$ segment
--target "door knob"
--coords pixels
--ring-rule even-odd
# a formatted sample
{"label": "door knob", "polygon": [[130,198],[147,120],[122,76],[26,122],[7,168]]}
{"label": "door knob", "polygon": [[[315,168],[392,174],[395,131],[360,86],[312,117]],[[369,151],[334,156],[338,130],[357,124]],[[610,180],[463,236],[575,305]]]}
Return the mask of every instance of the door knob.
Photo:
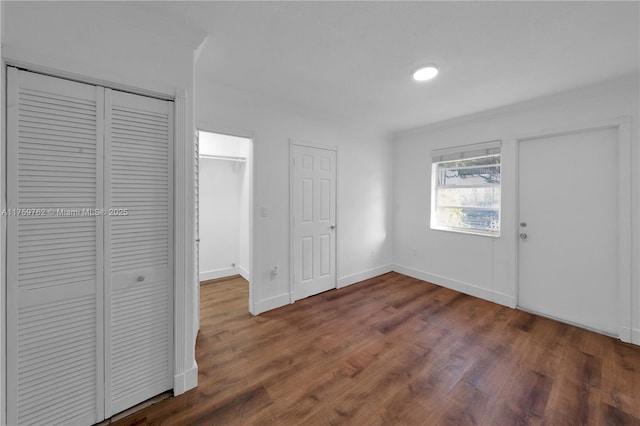
{"label": "door knob", "polygon": [[525,233],[520,233],[519,235],[521,239],[526,240],[527,238],[527,234]]}
{"label": "door knob", "polygon": [[337,227],[336,226],[334,223],[334,225],[330,225],[330,229],[333,230]]}

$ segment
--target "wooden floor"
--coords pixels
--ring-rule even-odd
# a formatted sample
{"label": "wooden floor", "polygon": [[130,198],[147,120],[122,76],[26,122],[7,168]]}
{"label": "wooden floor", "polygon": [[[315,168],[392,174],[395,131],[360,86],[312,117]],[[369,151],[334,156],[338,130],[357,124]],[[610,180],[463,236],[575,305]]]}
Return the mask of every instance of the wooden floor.
{"label": "wooden floor", "polygon": [[491,303],[395,273],[390,273],[343,289],[330,291],[254,317],[247,312],[248,289],[246,281],[238,279],[201,286],[201,328],[196,351],[199,370],[199,387],[181,396],[165,400],[115,423],[121,425],[158,424],[228,425],[334,425],[427,425],[474,424],[495,426],[529,424],[560,425],[640,425],[640,348],[602,335]]}

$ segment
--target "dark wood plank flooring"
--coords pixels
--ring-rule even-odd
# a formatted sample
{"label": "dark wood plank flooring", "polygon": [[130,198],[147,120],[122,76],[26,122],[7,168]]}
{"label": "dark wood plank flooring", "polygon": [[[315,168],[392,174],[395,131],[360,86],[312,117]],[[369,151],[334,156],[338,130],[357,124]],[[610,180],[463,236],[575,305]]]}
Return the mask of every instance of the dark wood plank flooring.
{"label": "dark wood plank flooring", "polygon": [[450,425],[640,425],[640,348],[602,335],[485,301],[396,273],[391,273],[338,290],[329,291],[253,318],[247,311],[248,290],[246,281],[238,278],[201,286],[201,327],[196,350],[199,372],[199,387],[180,396],[169,398],[114,423],[118,425],[162,424],[219,425]]}

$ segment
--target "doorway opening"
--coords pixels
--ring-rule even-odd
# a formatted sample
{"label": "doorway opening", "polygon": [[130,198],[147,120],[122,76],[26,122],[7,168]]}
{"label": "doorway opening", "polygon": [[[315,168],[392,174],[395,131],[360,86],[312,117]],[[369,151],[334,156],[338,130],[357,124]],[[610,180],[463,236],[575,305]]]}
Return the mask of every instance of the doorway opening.
{"label": "doorway opening", "polygon": [[[245,279],[251,289],[252,261],[252,236],[253,222],[252,218],[253,192],[253,143],[249,138],[204,131],[199,131],[198,139],[199,149],[197,210],[198,214],[197,228],[199,244],[198,251],[198,270],[200,282],[209,282],[224,281],[235,277]],[[249,311],[251,311],[251,298],[249,298]]]}

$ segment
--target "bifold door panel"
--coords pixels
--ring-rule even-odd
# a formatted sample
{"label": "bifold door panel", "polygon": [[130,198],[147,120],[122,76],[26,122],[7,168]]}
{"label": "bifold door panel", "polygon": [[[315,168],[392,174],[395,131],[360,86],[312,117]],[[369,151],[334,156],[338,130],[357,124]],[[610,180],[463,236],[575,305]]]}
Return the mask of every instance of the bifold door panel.
{"label": "bifold door panel", "polygon": [[7,216],[8,252],[7,262],[8,366],[7,370],[8,424],[41,424],[46,423],[91,424],[103,415],[103,358],[101,351],[103,337],[102,316],[103,296],[101,219],[96,216],[74,214],[79,210],[100,208],[101,161],[104,89],[20,71],[10,68],[8,73]]}
{"label": "bifold door panel", "polygon": [[106,277],[105,284],[110,303],[105,324],[107,348],[106,368],[107,378],[106,413],[107,417],[171,388],[173,383],[172,348],[172,315],[171,222],[171,187],[172,181],[170,157],[173,130],[170,125],[171,103],[106,89],[105,156],[106,169],[105,190],[105,205],[115,214],[105,216]]}

